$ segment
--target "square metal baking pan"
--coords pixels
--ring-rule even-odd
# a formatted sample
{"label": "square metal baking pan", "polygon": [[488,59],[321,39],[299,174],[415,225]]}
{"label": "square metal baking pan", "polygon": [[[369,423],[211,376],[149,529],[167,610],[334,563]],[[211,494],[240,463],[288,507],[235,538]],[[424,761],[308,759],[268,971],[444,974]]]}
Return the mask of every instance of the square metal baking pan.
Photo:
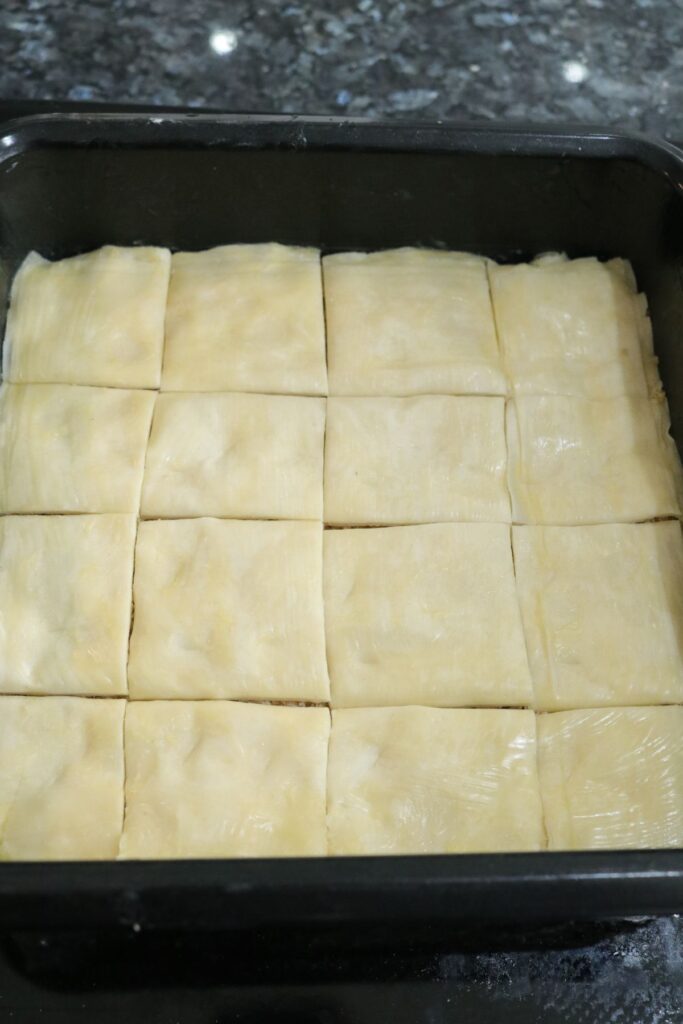
{"label": "square metal baking pan", "polygon": [[[572,255],[622,256],[632,260],[641,289],[648,293],[661,374],[670,402],[674,438],[683,445],[683,155],[672,146],[641,137],[590,129],[384,123],[289,117],[150,114],[134,115],[81,114],[36,116],[8,123],[0,136],[0,307],[4,310],[12,274],[31,248],[55,259],[109,243],[165,245],[175,249],[200,249],[223,243],[271,241],[318,246],[327,251],[418,245],[468,250],[510,261],[557,249]],[[324,928],[388,936],[425,929],[435,938],[469,926],[527,926],[573,920],[591,921],[683,911],[683,850],[518,854],[287,860],[0,864],[0,924],[4,929],[106,927],[259,929]]]}

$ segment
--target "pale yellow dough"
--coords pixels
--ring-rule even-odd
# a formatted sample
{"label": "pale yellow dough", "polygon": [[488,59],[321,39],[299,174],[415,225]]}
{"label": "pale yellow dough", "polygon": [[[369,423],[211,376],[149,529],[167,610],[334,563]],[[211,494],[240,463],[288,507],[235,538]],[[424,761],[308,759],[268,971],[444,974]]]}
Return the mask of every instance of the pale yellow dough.
{"label": "pale yellow dough", "polygon": [[334,706],[341,707],[415,704],[449,706],[510,706],[531,704],[532,691],[514,579],[509,527],[502,524],[449,524],[324,531],[324,583],[327,650]]}
{"label": "pale yellow dough", "polygon": [[514,527],[513,540],[516,576],[535,694],[535,708],[545,710],[683,702],[683,540],[679,521],[657,523],[604,525],[580,527]]}
{"label": "pale yellow dough", "polygon": [[138,512],[146,447],[155,395],[149,391],[57,385],[1,385],[0,390],[0,513]]}
{"label": "pale yellow dough", "polygon": [[0,860],[102,860],[116,858],[123,822],[124,796],[123,724],[125,701],[111,699],[95,700],[76,697],[35,697],[1,696],[0,701]]}
{"label": "pale yellow dough", "polygon": [[544,843],[537,765],[535,718],[531,711],[480,709],[437,709],[422,707],[380,708],[333,711],[328,773],[328,832],[330,854],[396,854],[498,852],[542,849]]}
{"label": "pale yellow dough", "polygon": [[512,502],[513,522],[566,525],[644,520],[677,515],[681,512],[681,464],[674,442],[670,436],[668,410],[664,399],[622,398],[599,400],[561,396],[522,397],[507,403],[508,479]]}
{"label": "pale yellow dough", "polygon": [[506,383],[499,354],[484,259],[470,254],[406,248],[372,253],[344,253],[323,258],[330,395],[405,395],[427,393],[505,395]]}
{"label": "pale yellow dough", "polygon": [[506,482],[506,453],[503,398],[475,396],[419,396],[404,398],[330,398],[328,402],[325,477],[325,522],[337,525],[361,525],[433,522],[457,520],[510,522],[510,507]]}
{"label": "pale yellow dough", "polygon": [[641,707],[559,712],[538,717],[540,780],[549,848],[556,849],[683,847],[683,707]]}
{"label": "pale yellow dough", "polygon": [[320,856],[326,854],[325,800],[326,766],[330,719],[328,709],[262,706],[221,701],[161,701],[129,704],[126,716],[126,816],[120,856],[129,858]]}
{"label": "pale yellow dough", "polygon": [[133,557],[136,521],[133,515],[44,516],[8,516],[0,518],[0,693],[102,695],[123,695],[127,693],[126,664],[131,608]]}
{"label": "pale yellow dough", "polygon": [[148,388],[158,388],[160,383],[164,327],[164,316],[170,269],[170,252],[163,248],[106,246],[93,252],[51,263],[34,252],[27,256],[13,282],[3,353],[4,378],[12,382],[34,383],[38,382]]}
{"label": "pale yellow dough", "polygon": [[155,410],[153,427],[147,454],[142,501],[143,517],[219,516],[249,518],[322,519],[323,446],[325,430],[325,399],[316,398],[247,394],[177,394],[160,394]]}
{"label": "pale yellow dough", "polygon": [[322,525],[314,522],[254,522],[204,519],[144,522],[139,526],[134,591],[135,614],[130,646],[129,681],[131,698],[216,698],[324,702],[330,698],[325,655],[322,595]]}
{"label": "pale yellow dough", "polygon": [[166,341],[161,388],[170,391],[242,391],[326,395],[327,381],[320,255],[317,249],[290,247],[274,244],[222,246],[201,252],[186,252],[173,254],[166,323]]}
{"label": "pale yellow dough", "polygon": [[607,398],[629,395],[646,396],[649,390],[661,390],[652,347],[652,335],[645,296],[639,295],[630,264],[618,258],[602,264],[594,258],[571,260],[554,254],[528,264],[489,267],[493,304],[501,349],[514,394],[552,394]]}

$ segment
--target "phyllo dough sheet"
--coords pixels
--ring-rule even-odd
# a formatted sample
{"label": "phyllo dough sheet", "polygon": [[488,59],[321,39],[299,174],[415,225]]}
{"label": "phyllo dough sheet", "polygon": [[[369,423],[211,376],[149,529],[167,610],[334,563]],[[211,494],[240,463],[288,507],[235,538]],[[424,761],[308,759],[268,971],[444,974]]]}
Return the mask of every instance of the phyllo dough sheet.
{"label": "phyllo dough sheet", "polygon": [[669,706],[567,711],[539,716],[539,769],[549,849],[597,849],[683,847],[683,707]]}
{"label": "phyllo dough sheet", "polygon": [[89,253],[50,263],[35,252],[28,254],[13,281],[3,352],[3,370],[5,381],[24,383],[59,383],[144,388],[158,388],[160,383],[166,300],[170,269],[170,252],[163,248],[106,246]]}
{"label": "phyllo dough sheet", "polygon": [[471,396],[420,396],[404,398],[328,398],[325,459],[325,522],[336,525],[362,525],[468,521],[510,522],[510,505],[506,482],[506,451],[504,427],[504,402],[502,398]]}
{"label": "phyllo dough sheet", "polygon": [[509,527],[502,524],[447,524],[324,531],[324,584],[327,648],[333,707],[416,704],[446,706],[528,706],[533,698],[514,578]]}
{"label": "phyllo dough sheet", "polygon": [[126,665],[131,614],[133,561],[136,521],[134,515],[107,515],[0,516],[0,693],[115,696],[127,693]]}
{"label": "phyllo dough sheet", "polygon": [[247,394],[193,394],[169,393],[158,396],[147,454],[142,499],[142,516],[149,518],[207,516],[247,518],[322,519],[323,449],[325,430],[325,399],[307,397]]}
{"label": "phyllo dough sheet", "polygon": [[138,513],[145,455],[154,402],[154,393],[142,390],[40,384],[32,385],[5,385],[0,386],[0,513],[92,513],[121,512]]}
{"label": "phyllo dough sheet", "polygon": [[513,393],[571,395],[601,399],[627,395],[644,396],[661,391],[652,343],[652,334],[645,297],[638,293],[632,269],[627,261],[616,259],[603,263],[592,257],[573,260],[554,254],[541,257],[530,264],[489,265],[493,305],[501,348]]}
{"label": "phyllo dough sheet", "polygon": [[161,389],[169,391],[239,391],[323,395],[327,393],[324,320],[320,257],[318,250],[273,244],[227,245],[200,252],[180,252],[173,255],[166,319],[166,338]]}
{"label": "phyllo dough sheet", "polygon": [[31,252],[12,283],[0,389],[0,860],[284,857],[683,847],[683,473],[658,372],[647,305],[627,261],[542,256],[527,265],[499,266],[475,254],[416,248],[341,253],[275,243],[223,245],[197,253],[115,245],[53,263]]}
{"label": "phyllo dough sheet", "polygon": [[326,854],[325,789],[330,716],[328,709],[262,706],[221,701],[156,701],[128,704],[125,727],[126,773],[126,814],[120,855],[125,858],[320,856]]}
{"label": "phyllo dough sheet", "polygon": [[330,698],[325,653],[322,592],[322,524],[311,522],[264,522],[203,519],[141,522],[138,533],[134,590],[135,613],[130,645],[129,672],[130,694],[132,699],[185,698],[234,698],[258,700],[325,702]]}
{"label": "phyllo dough sheet", "polygon": [[637,397],[599,400],[561,396],[522,396],[507,403],[508,478],[514,522],[565,525],[639,521],[681,514],[682,474],[679,456],[669,432],[670,425],[666,400]]}
{"label": "phyllo dough sheet", "polygon": [[103,860],[116,858],[122,829],[124,804],[123,700],[73,697],[38,697],[0,696],[0,860]]}
{"label": "phyllo dough sheet", "polygon": [[683,703],[683,538],[678,520],[654,523],[564,527],[519,526],[513,529],[515,570],[535,694],[535,708],[545,711],[615,705],[637,705]]}
{"label": "phyllo dough sheet", "polygon": [[538,850],[545,846],[536,760],[536,734],[534,716],[530,711],[481,709],[438,709],[422,707],[345,709],[333,711],[328,773],[328,817],[329,853],[334,854],[410,854]]}
{"label": "phyllo dough sheet", "polygon": [[369,253],[347,252],[324,257],[323,262],[330,395],[404,395],[432,393],[505,395],[506,383],[499,354],[484,258],[472,254],[407,248]]}

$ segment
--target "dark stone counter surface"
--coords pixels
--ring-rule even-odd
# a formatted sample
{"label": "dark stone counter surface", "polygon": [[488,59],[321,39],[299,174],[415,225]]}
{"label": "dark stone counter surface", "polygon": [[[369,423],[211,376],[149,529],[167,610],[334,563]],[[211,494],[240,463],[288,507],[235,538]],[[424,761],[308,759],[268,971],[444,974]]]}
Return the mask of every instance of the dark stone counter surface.
{"label": "dark stone counter surface", "polygon": [[307,4],[285,0],[148,0],[144,4],[129,0],[5,0],[0,7],[0,97],[205,106],[241,111],[333,113],[378,117],[519,118],[619,124],[683,140],[683,0],[358,0],[354,3]]}

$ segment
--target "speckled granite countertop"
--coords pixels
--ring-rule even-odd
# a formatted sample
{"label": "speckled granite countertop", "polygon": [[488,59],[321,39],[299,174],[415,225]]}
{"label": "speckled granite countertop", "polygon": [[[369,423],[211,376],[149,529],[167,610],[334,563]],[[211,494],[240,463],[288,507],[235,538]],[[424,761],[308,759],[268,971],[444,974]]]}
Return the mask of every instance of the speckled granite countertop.
{"label": "speckled granite countertop", "polygon": [[220,107],[236,111],[335,113],[378,117],[519,118],[619,124],[683,140],[683,0],[363,0],[350,3],[307,4],[280,0],[146,0],[86,0],[77,4],[48,0],[4,0],[0,14],[0,97]]}

